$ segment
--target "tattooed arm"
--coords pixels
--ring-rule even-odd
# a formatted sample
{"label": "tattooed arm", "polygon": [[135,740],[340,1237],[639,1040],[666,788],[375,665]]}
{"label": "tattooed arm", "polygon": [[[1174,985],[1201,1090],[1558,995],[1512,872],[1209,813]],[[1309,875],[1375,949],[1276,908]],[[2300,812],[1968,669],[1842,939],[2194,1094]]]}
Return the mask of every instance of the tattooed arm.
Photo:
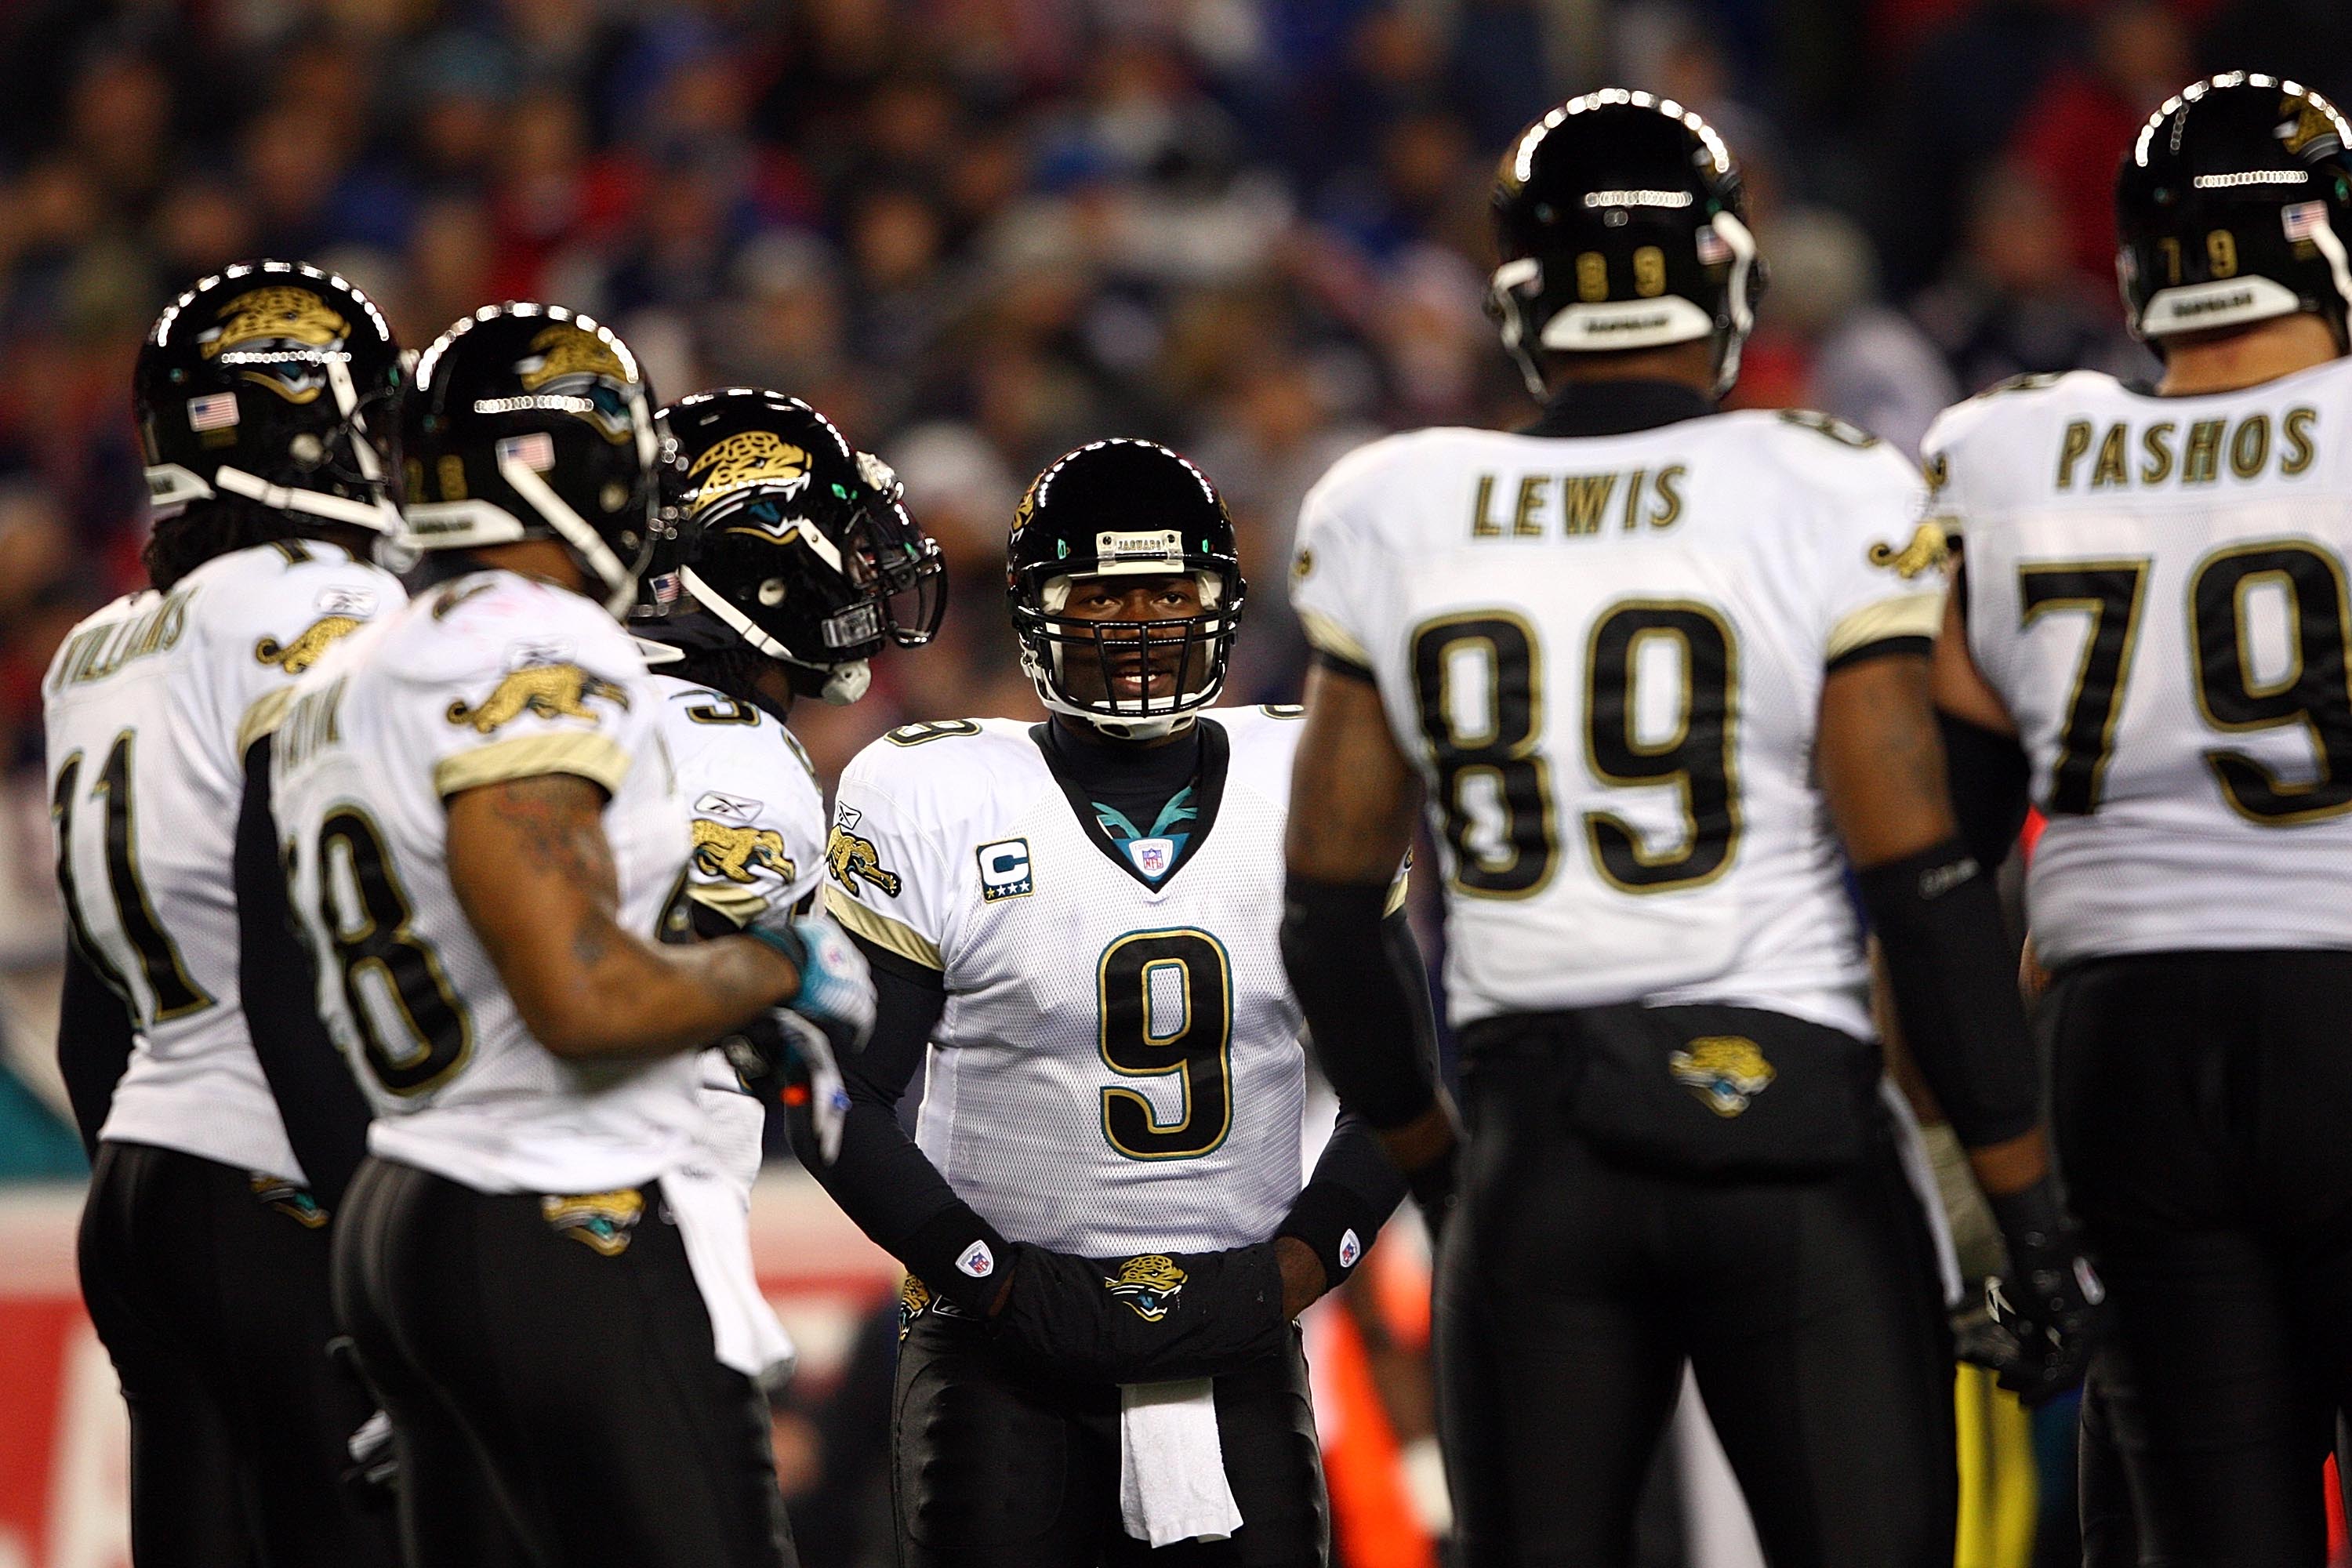
{"label": "tattooed arm", "polygon": [[755,939],[733,935],[688,945],[664,945],[619,926],[617,877],[603,825],[604,796],[594,784],[555,773],[463,790],[447,801],[449,871],[459,902],[534,1037],[557,1056],[574,1059],[654,1057],[704,1047],[793,994],[800,979],[793,962]]}

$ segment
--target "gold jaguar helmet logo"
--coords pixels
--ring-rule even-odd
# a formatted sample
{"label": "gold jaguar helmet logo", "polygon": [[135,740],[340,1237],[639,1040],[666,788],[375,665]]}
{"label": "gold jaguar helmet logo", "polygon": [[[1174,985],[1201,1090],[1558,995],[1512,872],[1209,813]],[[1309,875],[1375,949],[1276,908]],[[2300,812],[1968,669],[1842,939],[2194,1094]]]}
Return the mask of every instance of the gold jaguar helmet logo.
{"label": "gold jaguar helmet logo", "polygon": [[786,855],[781,833],[747,825],[730,825],[698,816],[691,824],[693,868],[706,876],[718,876],[737,883],[751,883],[753,868],[770,870],[789,883],[797,868]]}
{"label": "gold jaguar helmet logo", "polygon": [[572,1195],[547,1194],[541,1197],[542,1217],[551,1226],[607,1258],[619,1255],[628,1247],[632,1230],[644,1213],[644,1198],[640,1190],[625,1189],[609,1192]]}
{"label": "gold jaguar helmet logo", "polygon": [[1915,579],[1926,572],[1941,569],[1950,557],[1949,543],[1941,524],[1930,521],[1919,524],[1908,543],[1899,550],[1882,542],[1870,546],[1867,557],[1871,565],[1893,570],[1903,579]]}
{"label": "gold jaguar helmet logo", "polygon": [[897,898],[903,884],[899,874],[880,868],[877,847],[871,840],[856,835],[837,825],[831,831],[826,850],[829,873],[848,891],[857,894],[859,878],[889,897]]}
{"label": "gold jaguar helmet logo", "polygon": [[2339,150],[2341,123],[2321,101],[2306,95],[2283,98],[2278,111],[2284,119],[2276,132],[2288,154],[2299,156],[2325,138],[2337,137]]}
{"label": "gold jaguar helmet logo", "polygon": [[1167,1255],[1149,1254],[1131,1258],[1121,1264],[1116,1277],[1104,1279],[1105,1288],[1147,1321],[1160,1321],[1172,1310],[1188,1277]]}
{"label": "gold jaguar helmet logo", "polygon": [[531,354],[515,364],[522,389],[535,397],[554,400],[558,406],[588,421],[607,440],[617,445],[630,437],[633,428],[628,393],[632,374],[613,347],[599,334],[566,321],[545,327],[530,340]]}
{"label": "gold jaguar helmet logo", "polygon": [[688,510],[690,516],[698,516],[730,495],[755,486],[778,487],[785,500],[796,500],[811,480],[809,453],[766,430],[744,430],[725,438],[697,458],[688,476],[698,486]]}
{"label": "gold jaguar helmet logo", "polygon": [[257,642],[254,654],[259,662],[277,666],[291,676],[310,669],[332,644],[365,625],[363,619],[334,614],[319,619],[290,642],[281,645],[276,638],[265,637]]}
{"label": "gold jaguar helmet logo", "polygon": [[219,309],[216,326],[197,336],[202,357],[237,366],[240,379],[267,389],[294,404],[305,405],[316,399],[326,387],[325,354],[341,347],[350,333],[350,323],[313,290],[292,285],[270,285],[240,294]]}
{"label": "gold jaguar helmet logo", "polygon": [[1778,1075],[1755,1041],[1742,1037],[1708,1037],[1691,1040],[1685,1048],[1672,1053],[1667,1060],[1672,1076],[1719,1117],[1731,1118],[1741,1114]]}
{"label": "gold jaguar helmet logo", "polygon": [[528,666],[507,674],[482,702],[471,705],[460,700],[451,703],[446,712],[449,723],[469,725],[478,733],[488,734],[527,712],[542,719],[568,717],[601,721],[601,715],[584,705],[589,699],[603,699],[625,710],[629,706],[628,693],[623,688],[592,674],[573,663],[554,663]]}

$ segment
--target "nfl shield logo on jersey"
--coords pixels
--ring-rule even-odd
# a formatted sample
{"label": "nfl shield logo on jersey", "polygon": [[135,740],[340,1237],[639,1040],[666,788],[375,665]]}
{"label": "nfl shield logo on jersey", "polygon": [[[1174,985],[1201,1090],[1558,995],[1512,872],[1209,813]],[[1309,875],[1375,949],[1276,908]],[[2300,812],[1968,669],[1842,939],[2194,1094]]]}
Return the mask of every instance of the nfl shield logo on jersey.
{"label": "nfl shield logo on jersey", "polygon": [[1127,847],[1137,868],[1145,877],[1156,880],[1165,875],[1172,863],[1175,849],[1172,841],[1163,837],[1133,840]]}

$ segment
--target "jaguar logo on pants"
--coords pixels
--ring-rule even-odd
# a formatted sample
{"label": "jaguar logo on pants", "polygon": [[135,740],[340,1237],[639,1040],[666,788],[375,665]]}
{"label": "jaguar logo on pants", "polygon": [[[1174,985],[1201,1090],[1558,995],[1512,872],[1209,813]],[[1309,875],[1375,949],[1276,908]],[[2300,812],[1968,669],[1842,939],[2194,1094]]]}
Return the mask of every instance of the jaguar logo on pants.
{"label": "jaguar logo on pants", "polygon": [[635,1188],[610,1192],[571,1195],[550,1194],[541,1197],[541,1215],[551,1226],[607,1258],[617,1256],[627,1249],[633,1230],[644,1212],[643,1194]]}
{"label": "jaguar logo on pants", "polygon": [[1135,1256],[1120,1265],[1118,1277],[1104,1279],[1105,1289],[1119,1299],[1146,1321],[1160,1321],[1171,1310],[1186,1279],[1187,1274],[1165,1255]]}
{"label": "jaguar logo on pants", "polygon": [[1730,1118],[1741,1114],[1773,1080],[1777,1073],[1755,1042],[1742,1037],[1711,1037],[1691,1040],[1685,1049],[1673,1052],[1667,1063],[1674,1077],[1717,1116]]}

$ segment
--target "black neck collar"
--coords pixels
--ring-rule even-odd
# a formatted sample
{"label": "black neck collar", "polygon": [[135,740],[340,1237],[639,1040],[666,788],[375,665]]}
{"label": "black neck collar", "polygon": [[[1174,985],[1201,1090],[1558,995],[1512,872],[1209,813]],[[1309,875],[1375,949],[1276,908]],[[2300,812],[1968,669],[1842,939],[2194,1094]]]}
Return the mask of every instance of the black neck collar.
{"label": "black neck collar", "polygon": [[[1230,739],[1215,721],[1202,716],[1178,739],[1163,746],[1097,745],[1063,732],[1052,721],[1033,726],[1029,731],[1087,835],[1098,850],[1150,891],[1165,890],[1207,840],[1221,804],[1230,754]],[[1164,768],[1175,783],[1157,795],[1162,803],[1191,782],[1196,813],[1185,846],[1166,875],[1156,882],[1141,875],[1122,847],[1103,829],[1095,804],[1109,793],[1103,786],[1113,777],[1145,768],[1158,773]]]}
{"label": "black neck collar", "polygon": [[1519,433],[1543,437],[1595,437],[1628,434],[1717,413],[1714,399],[1686,384],[1646,379],[1567,382],[1555,391],[1540,418]]}

